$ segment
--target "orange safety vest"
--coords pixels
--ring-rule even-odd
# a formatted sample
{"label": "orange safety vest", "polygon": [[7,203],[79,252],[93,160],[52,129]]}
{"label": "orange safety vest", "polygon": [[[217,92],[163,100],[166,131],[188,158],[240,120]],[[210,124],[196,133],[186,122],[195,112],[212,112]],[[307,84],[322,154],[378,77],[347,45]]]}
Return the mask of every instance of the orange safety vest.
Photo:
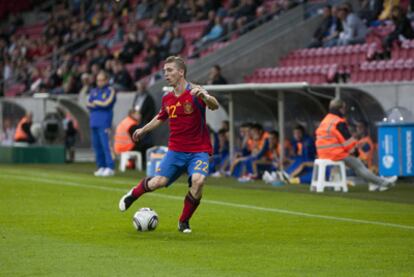
{"label": "orange safety vest", "polygon": [[[374,147],[374,145],[371,138],[368,136],[366,136],[362,138],[357,142],[358,155],[361,160],[369,167],[367,168],[371,168],[373,163]],[[368,151],[364,151],[362,147],[366,144],[368,144],[370,149]]]}
{"label": "orange safety vest", "polygon": [[14,139],[16,141],[27,141],[29,138],[26,132],[24,132],[23,128],[23,124],[27,123],[28,121],[28,119],[25,115],[19,122],[16,128]]}
{"label": "orange safety vest", "polygon": [[116,154],[120,154],[120,153],[132,150],[134,148],[135,144],[132,139],[130,134],[128,131],[132,126],[137,125],[138,125],[138,121],[129,116],[125,118],[124,118],[117,127],[116,130],[114,138],[114,149]]}
{"label": "orange safety vest", "polygon": [[[269,133],[267,132],[263,132],[261,137],[257,140],[253,140],[253,142],[252,146],[253,146],[252,150],[252,154],[256,154],[257,153],[261,150],[264,145],[266,141],[269,137]],[[270,150],[269,150],[263,155],[265,156],[269,156],[270,152]]]}
{"label": "orange safety vest", "polygon": [[347,140],[343,137],[341,133],[337,129],[337,125],[340,123],[346,123],[345,119],[342,118],[334,114],[330,113],[322,120],[320,125],[316,131],[316,145],[318,157],[321,159],[329,159],[335,161],[342,160],[347,157],[356,144],[356,140],[352,137]]}

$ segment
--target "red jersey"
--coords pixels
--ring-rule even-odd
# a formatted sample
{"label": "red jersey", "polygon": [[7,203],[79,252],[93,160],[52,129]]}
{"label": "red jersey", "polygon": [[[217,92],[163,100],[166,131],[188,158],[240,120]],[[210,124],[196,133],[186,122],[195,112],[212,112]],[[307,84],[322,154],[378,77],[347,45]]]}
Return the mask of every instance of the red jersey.
{"label": "red jersey", "polygon": [[188,88],[178,97],[172,92],[168,92],[163,96],[161,108],[157,118],[163,121],[169,119],[169,124],[170,132],[168,146],[169,150],[180,152],[206,152],[210,154],[212,153],[212,147],[209,133],[206,122],[206,104],[200,99],[190,94],[189,88]]}

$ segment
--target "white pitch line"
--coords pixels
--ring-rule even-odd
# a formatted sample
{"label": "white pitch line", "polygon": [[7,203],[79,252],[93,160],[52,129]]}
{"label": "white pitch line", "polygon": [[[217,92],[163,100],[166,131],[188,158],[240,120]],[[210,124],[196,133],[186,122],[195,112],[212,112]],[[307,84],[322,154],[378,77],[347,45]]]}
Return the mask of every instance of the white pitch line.
{"label": "white pitch line", "polygon": [[[342,217],[331,216],[307,213],[275,208],[269,208],[251,205],[233,203],[229,202],[219,201],[213,200],[203,199],[203,203],[230,207],[235,208],[239,208],[269,212],[292,215],[304,217],[323,219],[337,221],[374,225],[398,228],[403,229],[414,230],[414,226],[390,223],[386,222],[357,219]],[[46,179],[42,178],[10,175],[6,174],[1,174],[0,178],[6,177],[7,178],[11,178],[23,180],[37,181],[50,184],[66,186],[83,188],[90,189],[95,189],[107,191],[125,192],[128,190],[126,189],[99,186],[93,185],[87,185],[85,184],[67,181]],[[150,193],[149,196],[153,196],[162,198],[182,201],[184,199],[178,196],[174,196],[157,193]],[[120,183],[115,181],[114,181],[114,183]]]}

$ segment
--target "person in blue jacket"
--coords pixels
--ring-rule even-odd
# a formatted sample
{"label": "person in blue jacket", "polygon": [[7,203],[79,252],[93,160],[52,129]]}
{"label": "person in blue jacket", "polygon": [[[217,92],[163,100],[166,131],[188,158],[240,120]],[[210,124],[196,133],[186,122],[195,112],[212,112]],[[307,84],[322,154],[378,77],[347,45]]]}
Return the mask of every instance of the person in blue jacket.
{"label": "person in blue jacket", "polygon": [[101,176],[105,177],[114,175],[114,162],[110,147],[110,133],[112,125],[113,113],[113,108],[116,101],[116,93],[114,89],[108,85],[108,76],[106,72],[102,71],[98,73],[96,80],[97,87],[91,89],[89,94],[87,106],[90,112],[90,125],[92,136],[92,142],[96,157],[96,163],[98,170],[93,174],[96,176]]}
{"label": "person in blue jacket", "polygon": [[310,184],[312,179],[312,172],[314,160],[316,159],[316,149],[314,139],[307,134],[304,127],[298,124],[294,127],[293,132],[293,138],[291,142],[293,149],[293,155],[291,158],[291,163],[286,169],[286,171],[278,171],[279,178],[283,181],[287,183],[298,184]]}

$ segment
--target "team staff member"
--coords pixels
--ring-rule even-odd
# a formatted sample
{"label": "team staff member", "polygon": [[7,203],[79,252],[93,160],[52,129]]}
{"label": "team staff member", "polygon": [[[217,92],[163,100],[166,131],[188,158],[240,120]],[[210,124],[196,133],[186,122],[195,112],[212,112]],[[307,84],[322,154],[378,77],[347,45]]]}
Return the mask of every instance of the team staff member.
{"label": "team staff member", "polygon": [[89,96],[87,106],[90,112],[90,125],[92,133],[92,142],[96,157],[96,163],[98,170],[93,174],[96,176],[101,176],[105,177],[114,175],[114,163],[110,148],[110,133],[112,125],[113,113],[113,107],[116,101],[116,93],[114,89],[108,85],[108,76],[103,70],[97,74],[96,81],[97,87],[91,90]]}
{"label": "team staff member", "polygon": [[120,153],[134,150],[136,145],[132,138],[133,133],[139,128],[141,121],[141,115],[139,111],[132,109],[128,112],[128,116],[123,119],[116,128],[114,140],[114,150],[116,154],[122,154]]}
{"label": "team staff member", "polygon": [[316,140],[317,154],[320,159],[329,159],[335,161],[344,161],[346,165],[352,169],[359,176],[370,183],[370,190],[384,191],[391,187],[396,182],[397,177],[382,178],[377,176],[367,169],[361,160],[351,155],[355,150],[357,142],[351,135],[344,117],[346,110],[346,105],[344,101],[340,99],[335,99],[330,102],[329,108],[329,112],[322,121],[316,132],[317,139]]}
{"label": "team staff member", "polygon": [[32,120],[33,116],[32,112],[28,112],[19,122],[16,129],[14,139],[15,142],[25,142],[31,144],[35,142],[35,139],[32,134],[30,130],[32,125]]}
{"label": "team staff member", "polygon": [[157,170],[156,177],[147,177],[141,180],[138,185],[122,197],[119,203],[119,210],[125,211],[143,194],[170,185],[186,170],[189,176],[189,190],[184,200],[184,206],[178,224],[178,231],[185,233],[191,233],[189,222],[190,218],[199,205],[202,194],[202,189],[209,170],[209,156],[212,152],[212,147],[206,121],[206,107],[215,111],[219,106],[217,100],[203,88],[189,83],[186,79],[186,65],[181,57],[171,56],[165,60],[164,69],[165,78],[173,90],[164,94],[160,111],[152,120],[142,128],[135,131],[133,138],[137,140],[147,133],[158,127],[169,118],[170,134],[168,144],[168,151]]}

